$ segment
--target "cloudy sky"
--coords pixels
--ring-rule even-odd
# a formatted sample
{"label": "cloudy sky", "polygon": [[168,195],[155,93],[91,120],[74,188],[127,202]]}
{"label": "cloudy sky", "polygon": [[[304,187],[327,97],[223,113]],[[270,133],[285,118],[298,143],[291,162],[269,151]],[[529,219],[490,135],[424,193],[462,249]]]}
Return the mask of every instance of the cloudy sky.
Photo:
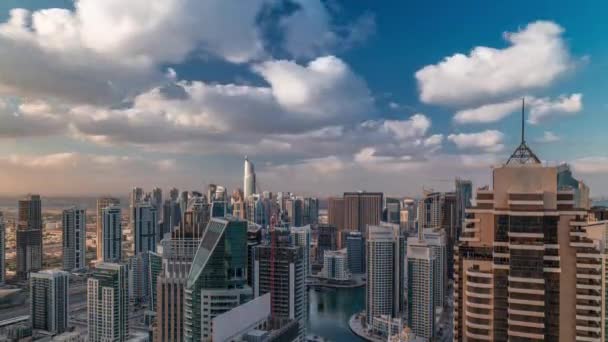
{"label": "cloudy sky", "polygon": [[401,1],[317,0],[81,0],[70,1],[4,0],[0,4],[0,193],[85,194],[126,193],[131,186],[199,189],[212,182],[234,187],[241,186],[243,157],[247,155],[255,162],[261,189],[327,195],[352,190],[384,191],[392,195],[417,195],[423,186],[448,191],[455,177],[472,178],[478,187],[490,182],[490,167],[505,161],[520,140],[520,98],[527,98],[527,142],[546,163],[571,162],[577,176],[589,183],[595,196],[608,194],[606,135],[608,103],[608,47],[605,43],[608,24],[604,17],[606,4],[581,6],[572,2],[477,2],[425,5]]}

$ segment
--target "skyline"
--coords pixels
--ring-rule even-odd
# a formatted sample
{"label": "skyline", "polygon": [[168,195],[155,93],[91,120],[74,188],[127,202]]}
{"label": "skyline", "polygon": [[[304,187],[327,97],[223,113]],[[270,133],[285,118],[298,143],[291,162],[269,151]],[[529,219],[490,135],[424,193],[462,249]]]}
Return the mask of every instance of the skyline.
{"label": "skyline", "polygon": [[[545,163],[570,162],[577,177],[588,183],[594,197],[608,195],[608,182],[602,176],[608,169],[602,129],[608,104],[601,96],[607,81],[599,76],[605,71],[608,48],[601,46],[601,10],[566,3],[528,4],[519,1],[487,8],[482,6],[441,6],[333,1],[250,1],[246,7],[227,2],[167,1],[151,10],[141,1],[79,1],[10,1],[0,4],[0,178],[1,195],[18,195],[32,192],[47,195],[120,194],[133,187],[199,189],[209,183],[224,184],[231,190],[242,186],[242,164],[246,154],[255,163],[259,191],[284,191],[321,196],[334,195],[354,189],[384,192],[393,195],[419,196],[423,186],[441,191],[452,186],[454,176],[471,179],[476,187],[490,184],[489,167],[505,162],[520,140],[520,98],[527,97],[526,141]],[[62,3],[66,9],[42,10]],[[120,12],[121,20],[110,14]]]}

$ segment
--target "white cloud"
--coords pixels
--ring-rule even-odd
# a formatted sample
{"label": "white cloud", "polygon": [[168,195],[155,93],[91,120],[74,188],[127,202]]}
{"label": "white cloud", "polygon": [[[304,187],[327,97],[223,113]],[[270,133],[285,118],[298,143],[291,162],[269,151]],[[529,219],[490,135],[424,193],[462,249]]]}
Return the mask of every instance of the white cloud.
{"label": "white cloud", "polygon": [[436,146],[441,145],[441,144],[443,141],[443,135],[441,134],[435,134],[425,139],[423,143],[425,147],[426,146]]}
{"label": "white cloud", "polygon": [[461,110],[456,113],[454,117],[454,121],[459,124],[472,123],[490,123],[499,121],[507,116],[521,107],[521,100],[515,99],[510,101],[499,103],[483,105],[477,108]]}
{"label": "white cloud", "polygon": [[538,139],[538,142],[543,143],[550,143],[559,141],[561,138],[552,132],[550,131],[545,131],[540,139]]}
{"label": "white cloud", "polygon": [[562,95],[555,101],[545,98],[538,99],[534,101],[529,115],[528,122],[533,124],[537,124],[551,116],[560,115],[572,115],[581,111],[583,106],[582,103],[582,94],[578,93],[568,96]]}
{"label": "white cloud", "polygon": [[418,82],[421,100],[426,103],[449,105],[461,105],[472,104],[529,90],[549,85],[572,66],[572,60],[562,36],[564,29],[551,21],[537,21],[529,24],[523,29],[514,33],[505,33],[504,38],[511,45],[503,49],[480,46],[476,47],[467,55],[459,53],[446,58],[438,64],[426,66],[416,72],[415,76]]}
{"label": "white cloud", "polygon": [[[542,98],[526,97],[526,111],[530,111],[528,122],[535,124],[552,115],[572,115],[582,110],[582,94],[576,93],[569,96],[563,95],[555,99],[547,97]],[[476,108],[460,110],[454,116],[454,121],[458,124],[481,123],[490,123],[499,121],[512,113],[521,110],[521,99],[516,99],[518,98],[504,102],[483,105]]]}
{"label": "white cloud", "polygon": [[604,174],[608,173],[608,157],[598,156],[594,156],[592,157],[586,157],[577,159],[572,162],[572,164],[576,172],[584,174]]}
{"label": "white cloud", "polygon": [[175,72],[161,70],[163,65],[182,62],[191,55],[212,55],[231,62],[242,63],[261,58],[265,55],[260,31],[256,24],[257,16],[268,0],[253,0],[244,2],[205,0],[167,0],[163,1],[131,0],[126,2],[119,0],[75,0],[74,10],[62,9],[43,9],[32,12],[22,9],[13,9],[8,20],[0,25],[0,49],[2,53],[0,60],[0,93],[32,97],[50,96],[74,102],[95,104],[116,103],[175,77]]}
{"label": "white cloud", "polygon": [[50,105],[42,101],[24,102],[19,102],[14,100],[0,99],[0,138],[17,138],[37,136],[45,136],[66,133],[66,121],[64,117],[54,112]]}
{"label": "white cloud", "polygon": [[467,133],[451,134],[446,138],[455,144],[460,149],[480,149],[489,152],[498,152],[504,148],[503,142],[504,134],[495,130],[487,130],[476,133]]}
{"label": "white cloud", "polygon": [[402,140],[425,135],[428,130],[431,126],[431,122],[429,118],[422,114],[415,114],[407,120],[385,120],[383,124],[383,128],[387,131],[395,135],[397,138]]}
{"label": "white cloud", "polygon": [[264,77],[271,85],[272,93],[278,104],[287,110],[306,114],[310,120],[325,120],[330,119],[340,121],[340,117],[361,118],[365,115],[369,115],[373,110],[373,99],[364,81],[354,74],[346,64],[338,58],[333,56],[325,56],[313,60],[306,66],[302,66],[290,61],[269,61],[256,66],[254,70]]}

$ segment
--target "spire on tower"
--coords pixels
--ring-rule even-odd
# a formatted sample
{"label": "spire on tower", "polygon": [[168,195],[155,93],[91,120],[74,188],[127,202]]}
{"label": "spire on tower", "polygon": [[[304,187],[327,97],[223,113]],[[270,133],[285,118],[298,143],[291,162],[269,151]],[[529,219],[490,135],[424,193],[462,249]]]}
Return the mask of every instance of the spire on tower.
{"label": "spire on tower", "polygon": [[522,98],[521,126],[521,143],[509,158],[506,165],[513,164],[540,164],[541,162],[539,158],[535,154],[527,145],[525,141],[525,98]]}

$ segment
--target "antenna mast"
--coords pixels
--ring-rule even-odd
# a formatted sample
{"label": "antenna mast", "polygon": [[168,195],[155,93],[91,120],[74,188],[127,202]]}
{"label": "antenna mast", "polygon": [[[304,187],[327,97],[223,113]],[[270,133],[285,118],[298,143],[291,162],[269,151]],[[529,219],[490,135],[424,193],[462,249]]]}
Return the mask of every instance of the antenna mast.
{"label": "antenna mast", "polygon": [[522,97],[522,109],[521,114],[522,118],[521,125],[521,140],[522,144],[525,143],[525,97]]}

